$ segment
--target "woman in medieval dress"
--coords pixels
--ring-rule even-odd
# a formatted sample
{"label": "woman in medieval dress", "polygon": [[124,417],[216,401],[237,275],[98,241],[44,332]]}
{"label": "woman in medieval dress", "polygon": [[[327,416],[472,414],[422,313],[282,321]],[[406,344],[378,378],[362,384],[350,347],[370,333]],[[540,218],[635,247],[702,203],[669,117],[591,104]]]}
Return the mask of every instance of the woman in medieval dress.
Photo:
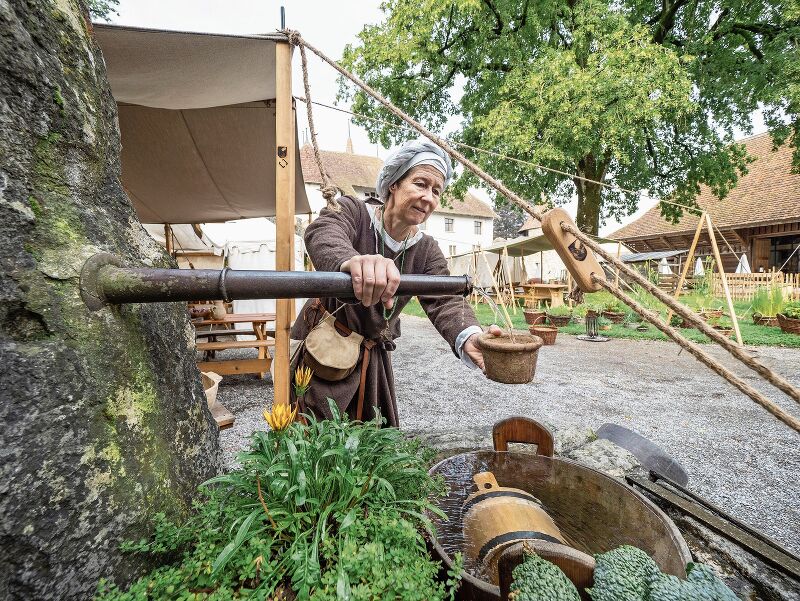
{"label": "woman in medieval dress", "polygon": [[[329,417],[328,398],[335,400],[340,410],[355,418],[372,420],[376,407],[389,426],[399,426],[393,373],[390,355],[400,334],[399,315],[411,297],[394,297],[402,274],[449,275],[446,261],[435,239],[423,233],[419,226],[427,220],[438,206],[441,196],[453,174],[449,157],[438,146],[423,140],[405,143],[388,157],[379,175],[376,186],[381,202],[375,204],[348,196],[339,199],[340,212],[324,208],[317,219],[309,225],[305,234],[306,249],[317,270],[349,272],[352,276],[354,292],[360,303],[345,305],[333,298],[309,299],[291,330],[292,340],[303,341],[325,311],[333,314],[339,324],[363,336],[365,340],[358,363],[350,375],[338,381],[328,381],[314,375],[300,410]],[[482,331],[472,310],[461,296],[430,297],[420,296],[419,301],[429,319],[457,356],[469,367],[483,369],[483,358],[475,339]],[[292,364],[293,371],[303,360],[303,352],[295,354]],[[489,332],[499,336],[500,328],[491,325]]]}

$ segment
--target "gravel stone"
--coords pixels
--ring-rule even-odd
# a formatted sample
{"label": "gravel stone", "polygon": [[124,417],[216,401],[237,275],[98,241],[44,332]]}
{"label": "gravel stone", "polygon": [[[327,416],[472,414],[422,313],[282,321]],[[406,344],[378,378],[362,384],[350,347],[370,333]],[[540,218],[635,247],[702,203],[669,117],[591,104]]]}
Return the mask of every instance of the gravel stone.
{"label": "gravel stone", "polygon": [[[608,344],[586,343],[568,335],[560,335],[556,344],[540,349],[535,380],[525,385],[504,385],[487,380],[480,372],[464,367],[426,319],[403,315],[403,333],[393,358],[401,428],[408,434],[454,446],[486,446],[492,423],[517,414],[551,425],[558,441],[563,429],[595,430],[606,421],[623,425],[652,440],[683,465],[689,475],[689,488],[743,521],[771,536],[796,553],[800,551],[800,454],[799,435],[671,342],[612,339]],[[235,452],[245,447],[251,431],[266,427],[260,412],[272,402],[272,382],[252,376],[237,376],[223,379],[218,397],[236,416],[236,425],[220,434],[226,465],[233,465]],[[704,349],[794,415],[800,414],[796,405],[717,346],[703,345]],[[800,350],[760,346],[758,357],[800,387]]]}

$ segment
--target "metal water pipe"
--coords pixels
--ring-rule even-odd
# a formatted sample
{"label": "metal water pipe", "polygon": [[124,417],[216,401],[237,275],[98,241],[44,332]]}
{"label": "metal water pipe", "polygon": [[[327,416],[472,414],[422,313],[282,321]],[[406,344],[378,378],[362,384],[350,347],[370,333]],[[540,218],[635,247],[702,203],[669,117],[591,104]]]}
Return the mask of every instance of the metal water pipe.
{"label": "metal water pipe", "polygon": [[[344,300],[355,300],[350,274],[335,272],[307,272],[252,270],[163,269],[126,267],[120,258],[107,253],[98,253],[89,258],[81,269],[81,296],[90,310],[97,310],[109,304],[189,301],[297,298],[338,298]],[[466,296],[472,292],[472,280],[467,276],[402,275],[396,296]]]}

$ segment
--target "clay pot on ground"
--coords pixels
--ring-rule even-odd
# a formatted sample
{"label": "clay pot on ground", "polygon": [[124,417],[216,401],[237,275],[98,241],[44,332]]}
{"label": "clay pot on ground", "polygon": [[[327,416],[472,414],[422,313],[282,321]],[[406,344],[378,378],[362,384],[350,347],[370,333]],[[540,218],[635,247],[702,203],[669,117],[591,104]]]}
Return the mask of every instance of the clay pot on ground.
{"label": "clay pot on ground", "polygon": [[542,339],[531,334],[521,333],[515,333],[513,342],[509,334],[505,333],[498,337],[483,332],[478,338],[477,343],[483,354],[486,376],[493,381],[509,384],[524,384],[533,380],[539,348],[543,345]]}
{"label": "clay pot on ground", "polygon": [[558,330],[556,327],[540,325],[536,324],[529,327],[529,331],[532,335],[537,336],[542,339],[544,345],[555,345]]}
{"label": "clay pot on ground", "polygon": [[722,317],[723,313],[722,309],[706,309],[699,311],[700,316],[706,319],[717,319]]}
{"label": "clay pot on ground", "polygon": [[546,313],[545,311],[529,309],[524,309],[523,313],[525,320],[528,325],[543,324],[545,319]]}
{"label": "clay pot on ground", "polygon": [[734,330],[731,326],[730,328],[726,326],[712,325],[711,327],[715,330],[729,338],[734,334]]}

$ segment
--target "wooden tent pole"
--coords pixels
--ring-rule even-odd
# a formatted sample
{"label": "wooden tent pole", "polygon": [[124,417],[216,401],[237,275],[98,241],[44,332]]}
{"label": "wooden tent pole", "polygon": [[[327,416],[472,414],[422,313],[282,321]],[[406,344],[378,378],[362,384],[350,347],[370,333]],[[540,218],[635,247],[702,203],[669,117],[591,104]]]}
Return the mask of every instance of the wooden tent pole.
{"label": "wooden tent pole", "polygon": [[165,245],[166,251],[170,256],[174,256],[174,248],[173,231],[169,223],[165,223],[164,225]]}
{"label": "wooden tent pole", "polygon": [[[676,301],[680,295],[682,287],[687,275],[690,266],[693,260],[695,251],[697,246],[704,222],[706,213],[704,212],[699,219],[695,234],[689,250],[688,255],[678,282],[674,297]],[[670,309],[667,316],[666,322],[669,324],[673,315],[673,311]]]}
{"label": "wooden tent pole", "polygon": [[738,344],[743,345],[737,316],[735,310],[730,292],[726,274],[723,265],[713,229],[712,223],[708,213],[705,213],[705,219],[707,224],[708,232],[712,247],[715,259],[717,263],[727,303]]}
{"label": "wooden tent pole", "polygon": [[[291,82],[291,68],[292,48],[289,43],[278,42],[276,46],[276,57],[275,74],[276,96],[275,137],[276,141],[275,170],[276,174],[275,187],[276,209],[276,271],[292,271],[294,266],[295,203],[295,119],[293,105]],[[290,398],[289,331],[294,315],[294,299],[277,299],[276,304],[274,375],[274,403],[288,403]]]}
{"label": "wooden tent pole", "polygon": [[485,253],[480,253],[487,267],[492,278],[493,285],[496,292],[501,309],[509,329],[509,334],[513,336],[512,332],[513,326],[512,321],[503,300],[503,297],[493,271],[486,257]]}
{"label": "wooden tent pole", "polygon": [[514,290],[512,269],[508,266],[508,262],[510,262],[510,258],[507,251],[507,246],[504,246],[503,251],[503,264],[505,268],[506,274],[507,279],[510,290],[510,300],[512,308],[514,315],[518,314],[517,313],[517,307]]}

